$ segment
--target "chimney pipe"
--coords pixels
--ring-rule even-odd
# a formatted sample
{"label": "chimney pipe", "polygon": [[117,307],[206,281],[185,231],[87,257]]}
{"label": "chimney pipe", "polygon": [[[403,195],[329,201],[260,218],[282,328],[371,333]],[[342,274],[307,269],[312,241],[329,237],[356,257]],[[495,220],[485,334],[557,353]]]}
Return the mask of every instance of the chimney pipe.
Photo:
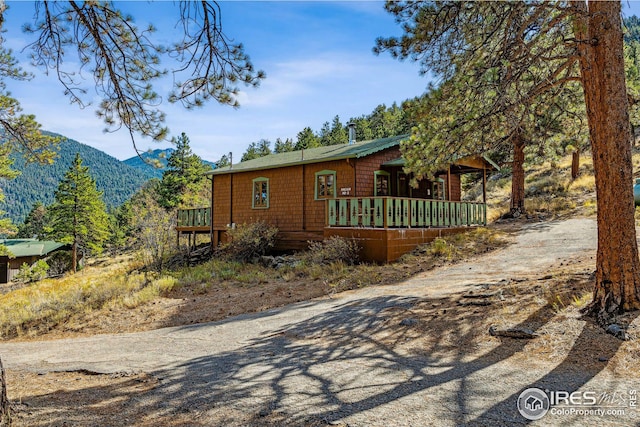
{"label": "chimney pipe", "polygon": [[348,130],[349,142],[348,140],[349,145],[354,144],[356,141],[356,130],[355,128],[356,124],[352,122],[348,124]]}

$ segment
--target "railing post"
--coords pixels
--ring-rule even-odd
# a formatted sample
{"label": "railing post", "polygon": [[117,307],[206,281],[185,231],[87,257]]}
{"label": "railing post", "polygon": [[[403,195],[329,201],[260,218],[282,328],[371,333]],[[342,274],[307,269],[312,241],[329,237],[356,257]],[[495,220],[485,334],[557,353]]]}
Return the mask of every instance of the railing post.
{"label": "railing post", "polygon": [[383,200],[384,221],[383,227],[388,229],[389,223],[389,198],[385,197]]}
{"label": "railing post", "polygon": [[486,203],[483,203],[483,224],[481,225],[486,226],[487,224],[487,207]]}
{"label": "railing post", "polygon": [[362,226],[366,227],[370,227],[372,226],[371,203],[371,199],[369,198],[363,198],[362,201]]}
{"label": "railing post", "polygon": [[357,198],[351,198],[350,201],[350,226],[353,227],[357,227],[359,224],[359,212],[360,214],[359,202]]}

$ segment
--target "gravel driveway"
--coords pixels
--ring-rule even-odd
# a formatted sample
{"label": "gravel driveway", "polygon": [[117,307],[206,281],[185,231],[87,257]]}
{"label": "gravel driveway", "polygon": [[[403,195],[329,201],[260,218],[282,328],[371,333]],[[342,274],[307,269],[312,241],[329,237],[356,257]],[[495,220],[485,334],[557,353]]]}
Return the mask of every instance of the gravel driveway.
{"label": "gravel driveway", "polygon": [[[295,304],[261,313],[239,316],[218,322],[129,334],[104,335],[68,340],[0,344],[0,354],[7,369],[42,372],[84,370],[104,373],[145,372],[159,379],[159,386],[131,404],[153,407],[158,420],[184,411],[193,415],[194,425],[230,425],[263,424],[378,426],[520,425],[530,423],[516,411],[515,403],[521,391],[533,385],[556,390],[599,389],[618,390],[636,387],[638,379],[613,378],[603,372],[595,376],[577,371],[569,374],[558,366],[532,366],[525,370],[510,362],[513,347],[492,349],[485,356],[471,359],[460,356],[428,354],[388,347],[377,339],[384,326],[379,315],[382,311],[409,306],[415,298],[442,296],[545,270],[565,260],[596,252],[596,222],[587,218],[526,225],[513,245],[471,261],[421,274],[397,285],[373,287],[343,293],[333,297]],[[548,417],[533,425],[626,425],[639,425],[637,420],[621,423],[620,418]]]}

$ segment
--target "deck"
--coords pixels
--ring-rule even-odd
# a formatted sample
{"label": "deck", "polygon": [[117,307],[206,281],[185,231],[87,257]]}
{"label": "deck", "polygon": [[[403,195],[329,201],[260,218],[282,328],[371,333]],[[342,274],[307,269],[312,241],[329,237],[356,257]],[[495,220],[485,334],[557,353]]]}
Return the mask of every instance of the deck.
{"label": "deck", "polygon": [[371,197],[367,198],[347,198],[327,200],[327,225],[324,231],[324,237],[338,236],[355,240],[361,248],[361,259],[383,263],[394,261],[422,244],[430,242],[437,238],[466,231],[473,227],[486,225],[486,203],[466,202],[390,197]]}
{"label": "deck", "polygon": [[176,230],[179,232],[205,232],[209,233],[211,228],[211,208],[194,208],[192,209],[179,209],[177,212],[177,217]]}
{"label": "deck", "polygon": [[[300,249],[306,246],[308,240],[317,240],[334,236],[339,236],[356,240],[362,249],[361,259],[378,262],[391,262],[422,244],[427,243],[441,236],[463,232],[474,227],[486,225],[486,203],[451,201],[393,197],[366,197],[364,198],[344,198],[328,199],[326,205],[326,218],[324,230],[302,233],[305,237],[301,241],[295,233],[281,233],[279,249]],[[218,243],[218,233],[213,233],[212,227],[211,208],[180,209],[177,214],[177,227],[178,236],[188,234],[190,239],[197,234],[211,233],[214,245]]]}

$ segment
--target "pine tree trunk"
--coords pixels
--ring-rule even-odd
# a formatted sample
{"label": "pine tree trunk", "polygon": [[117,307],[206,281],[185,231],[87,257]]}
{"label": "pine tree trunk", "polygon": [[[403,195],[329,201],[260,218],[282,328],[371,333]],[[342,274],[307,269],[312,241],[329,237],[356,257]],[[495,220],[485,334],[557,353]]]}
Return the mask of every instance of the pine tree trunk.
{"label": "pine tree trunk", "polygon": [[72,272],[75,274],[77,270],[77,243],[74,241],[72,245]]}
{"label": "pine tree trunk", "polygon": [[511,215],[514,217],[519,217],[525,210],[524,202],[525,200],[525,191],[524,152],[525,143],[520,133],[516,133],[513,137],[513,152],[512,175],[511,211]]}
{"label": "pine tree trunk", "polygon": [[580,156],[580,152],[577,148],[572,154],[571,172],[571,176],[574,180],[579,176]]}
{"label": "pine tree trunk", "polygon": [[596,183],[598,239],[596,267],[596,281],[592,303],[588,310],[605,324],[613,315],[629,310],[640,308],[640,264],[636,239],[632,182],[631,138],[625,80],[621,23],[621,5],[619,1],[591,1],[580,5],[590,13],[576,26],[577,39],[590,41],[580,44],[581,68],[589,126]]}

